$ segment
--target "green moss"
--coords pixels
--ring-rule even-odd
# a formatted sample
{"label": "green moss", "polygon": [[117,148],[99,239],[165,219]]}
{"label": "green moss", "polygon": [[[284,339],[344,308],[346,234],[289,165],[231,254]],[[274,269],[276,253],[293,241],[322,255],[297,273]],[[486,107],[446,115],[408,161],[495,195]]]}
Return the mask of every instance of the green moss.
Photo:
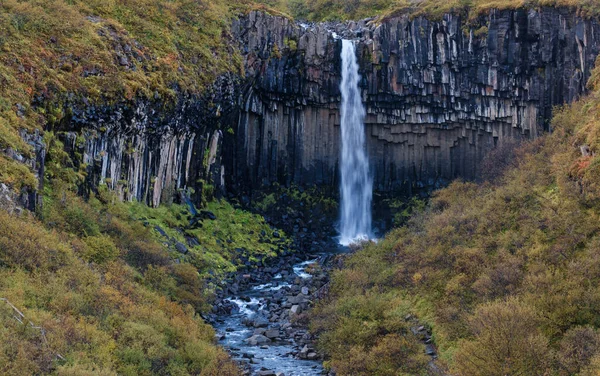
{"label": "green moss", "polygon": [[476,37],[487,36],[488,32],[488,27],[486,26],[482,26],[473,32],[473,35]]}
{"label": "green moss", "polygon": [[295,39],[287,38],[287,36],[284,40],[284,44],[289,50],[293,52],[297,50],[297,42]]}
{"label": "green moss", "polygon": [[[131,214],[134,218],[140,218],[147,222],[149,227],[155,229],[157,225],[170,238],[185,244],[187,243],[186,238],[194,238],[199,242],[199,246],[189,247],[190,253],[186,256],[186,260],[199,268],[200,272],[207,276],[211,273],[216,273],[220,275],[234,271],[241,265],[240,258],[245,258],[254,261],[267,259],[277,256],[278,252],[289,245],[289,241],[283,232],[279,230],[280,238],[273,237],[273,231],[261,216],[257,215],[235,208],[226,201],[210,201],[204,209],[216,215],[216,220],[205,219],[201,221],[201,227],[195,226],[190,226],[190,217],[187,206],[181,205],[162,206],[153,209],[141,204],[131,204],[130,208]],[[163,237],[155,230],[159,240]]]}
{"label": "green moss", "polygon": [[406,224],[408,220],[417,214],[423,212],[426,207],[427,201],[423,199],[419,199],[418,197],[413,197],[408,199],[404,198],[396,199],[390,199],[384,200],[383,204],[390,208],[391,215],[393,219],[394,226],[398,227]]}

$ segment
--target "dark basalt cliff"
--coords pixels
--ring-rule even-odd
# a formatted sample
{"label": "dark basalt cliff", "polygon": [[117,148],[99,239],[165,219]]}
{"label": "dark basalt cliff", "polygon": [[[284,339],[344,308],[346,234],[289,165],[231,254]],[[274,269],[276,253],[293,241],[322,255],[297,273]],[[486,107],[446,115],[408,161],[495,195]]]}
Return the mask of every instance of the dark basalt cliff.
{"label": "dark basalt cliff", "polygon": [[581,19],[570,9],[543,8],[538,10],[516,10],[492,11],[469,25],[459,16],[447,15],[439,23],[403,15],[380,23],[368,22],[337,24],[299,25],[260,13],[252,13],[234,25],[234,33],[239,35],[246,62],[248,79],[240,105],[240,113],[231,151],[234,156],[227,165],[231,184],[251,189],[275,182],[286,184],[337,186],[340,143],[339,118],[340,42],[333,34],[358,39],[357,52],[361,69],[363,98],[367,110],[366,129],[375,189],[382,192],[436,187],[458,177],[472,179],[478,177],[480,161],[487,152],[507,139],[534,138],[548,128],[553,106],[574,100],[583,92],[600,47],[600,26],[597,21]]}
{"label": "dark basalt cliff", "polygon": [[81,188],[81,194],[86,195],[100,184],[104,183],[116,192],[124,200],[137,200],[156,207],[162,202],[171,202],[183,189],[198,201],[204,185],[209,184],[215,188],[210,190],[220,194],[224,192],[224,168],[221,154],[224,124],[234,122],[233,116],[237,95],[238,78],[228,74],[219,78],[203,97],[179,96],[174,106],[167,107],[160,101],[138,100],[103,106],[94,106],[75,103],[69,105],[70,119],[55,130],[77,167],[86,169],[86,183]]}
{"label": "dark basalt cliff", "polygon": [[197,194],[207,182],[220,192],[247,194],[276,182],[283,185],[320,186],[334,194],[337,190],[340,138],[339,122],[340,42],[336,35],[356,39],[361,72],[363,99],[367,109],[368,151],[377,192],[406,192],[437,187],[456,177],[477,178],[480,161],[489,150],[509,139],[534,138],[549,127],[552,106],[573,100],[582,93],[600,49],[600,23],[579,18],[572,9],[543,8],[538,10],[493,11],[468,25],[460,16],[447,15],[439,22],[401,16],[378,22],[304,25],[256,11],[233,22],[232,34],[239,44],[245,63],[245,77],[221,76],[204,97],[179,97],[178,104],[167,109],[160,101],[141,100],[101,107],[71,104],[69,120],[60,125],[61,136],[77,167],[87,170],[84,192],[104,181],[126,200],[136,199],[154,205],[172,198],[178,190],[193,188]]}

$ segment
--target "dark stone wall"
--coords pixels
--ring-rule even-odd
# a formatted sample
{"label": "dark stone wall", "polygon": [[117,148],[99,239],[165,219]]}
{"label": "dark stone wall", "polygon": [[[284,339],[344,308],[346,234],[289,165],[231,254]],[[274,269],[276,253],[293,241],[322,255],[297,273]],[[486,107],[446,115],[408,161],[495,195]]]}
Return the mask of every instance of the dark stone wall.
{"label": "dark stone wall", "polygon": [[439,23],[401,15],[378,23],[366,20],[357,23],[300,25],[283,18],[254,12],[234,23],[234,34],[238,36],[245,59],[247,80],[241,92],[234,136],[227,138],[225,164],[227,184],[243,193],[275,182],[305,186],[320,185],[327,188],[337,187],[340,143],[339,116],[340,40],[334,38],[334,34],[358,40],[357,51],[362,77],[363,100],[367,108],[366,131],[375,189],[382,192],[411,192],[415,189],[432,189],[458,177],[473,179],[479,175],[479,163],[488,151],[509,139],[532,139],[548,130],[553,106],[574,100],[585,91],[585,85],[600,48],[600,26],[597,21],[579,18],[573,9],[542,8],[537,10],[515,10],[495,11],[468,24],[461,17],[448,14]]}

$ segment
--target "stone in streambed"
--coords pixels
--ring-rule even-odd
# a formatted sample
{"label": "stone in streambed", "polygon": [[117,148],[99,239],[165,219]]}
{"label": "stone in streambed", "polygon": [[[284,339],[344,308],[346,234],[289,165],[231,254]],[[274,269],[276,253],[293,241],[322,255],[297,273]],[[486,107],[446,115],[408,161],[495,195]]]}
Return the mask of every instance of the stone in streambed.
{"label": "stone in streambed", "polygon": [[270,339],[262,335],[253,335],[253,336],[245,340],[244,341],[250,345],[252,346],[261,345],[270,342]]}
{"label": "stone in streambed", "polygon": [[269,329],[271,330],[267,330],[264,334],[267,338],[272,339],[279,337],[280,337],[281,334],[279,330],[275,329]]}
{"label": "stone in streambed", "polygon": [[253,325],[256,328],[260,328],[267,327],[269,324],[269,320],[268,320],[265,318],[261,318],[254,320]]}
{"label": "stone in streambed", "polygon": [[306,359],[308,355],[309,351],[309,349],[307,345],[305,345],[298,354],[298,357],[301,359]]}

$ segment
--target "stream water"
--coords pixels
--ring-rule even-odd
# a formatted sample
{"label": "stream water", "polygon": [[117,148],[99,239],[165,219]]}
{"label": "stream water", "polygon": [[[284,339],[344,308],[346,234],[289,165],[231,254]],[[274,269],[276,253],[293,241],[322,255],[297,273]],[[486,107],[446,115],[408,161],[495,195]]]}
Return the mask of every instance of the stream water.
{"label": "stream water", "polygon": [[[298,328],[290,324],[289,309],[305,298],[311,300],[309,289],[313,275],[307,272],[306,268],[320,261],[316,258],[297,263],[279,270],[269,279],[259,279],[240,290],[238,294],[224,299],[234,305],[231,314],[223,316],[213,325],[220,336],[220,344],[228,349],[234,359],[247,365],[252,375],[322,375],[324,372],[321,361],[313,351],[309,340],[304,340],[307,336],[305,328]],[[263,343],[254,343],[251,339],[267,337],[271,339]],[[304,347],[304,359],[298,357]],[[282,318],[273,320],[274,313]]]}
{"label": "stream water", "polygon": [[[221,307],[225,307],[226,314],[221,314],[215,324],[222,345],[228,349],[233,358],[246,365],[251,374],[263,376],[276,375],[320,375],[325,373],[319,356],[312,346],[312,338],[305,328],[295,322],[304,310],[309,309],[327,279],[323,272],[318,276],[309,272],[311,264],[319,263],[318,258],[294,263],[282,262],[277,267],[241,276],[234,284],[231,295],[223,300]],[[365,147],[365,133],[363,121],[365,113],[358,84],[360,79],[354,43],[347,40],[342,40],[342,79],[340,87],[342,96],[341,115],[342,148],[341,153],[341,218],[340,245],[346,245],[358,241],[372,238],[371,230],[372,222],[371,214],[372,184]],[[340,247],[330,253],[337,253],[348,248]],[[327,257],[326,253],[317,257]]]}

